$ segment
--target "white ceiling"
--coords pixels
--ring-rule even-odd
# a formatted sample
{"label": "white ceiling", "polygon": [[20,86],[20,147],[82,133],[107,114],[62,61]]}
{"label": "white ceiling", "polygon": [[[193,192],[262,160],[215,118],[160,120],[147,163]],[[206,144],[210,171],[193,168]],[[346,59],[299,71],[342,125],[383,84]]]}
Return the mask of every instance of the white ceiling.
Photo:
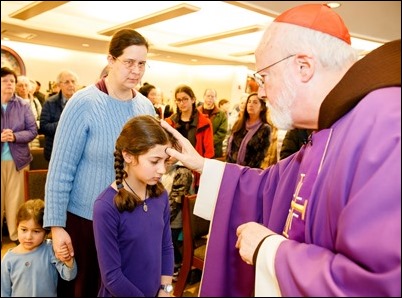
{"label": "white ceiling", "polygon": [[[149,59],[198,65],[203,64],[221,64],[244,65],[254,69],[254,58],[253,53],[262,35],[264,28],[279,14],[285,10],[302,3],[323,3],[316,1],[159,1],[95,1],[1,1],[1,38],[9,38],[10,40],[106,54],[111,34],[119,27],[131,26],[145,36],[151,44]],[[361,50],[369,51],[382,43],[401,38],[401,1],[337,1],[343,5],[335,10],[342,16],[352,35],[352,45]],[[359,44],[356,38],[368,40],[365,44]],[[26,8],[32,8],[24,14]]]}

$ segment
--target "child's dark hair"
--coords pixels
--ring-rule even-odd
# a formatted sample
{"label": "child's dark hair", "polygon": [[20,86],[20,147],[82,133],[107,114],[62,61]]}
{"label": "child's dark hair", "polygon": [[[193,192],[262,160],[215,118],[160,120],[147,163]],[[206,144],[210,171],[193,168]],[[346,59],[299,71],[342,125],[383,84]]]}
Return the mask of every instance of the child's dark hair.
{"label": "child's dark hair", "polygon": [[17,215],[17,227],[21,221],[25,221],[28,220],[33,219],[35,223],[43,227],[43,223],[44,209],[45,208],[44,201],[41,199],[30,199],[32,200],[28,200],[21,205],[18,210]]}
{"label": "child's dark hair", "polygon": [[[128,176],[124,168],[124,160],[122,152],[125,151],[132,155],[136,160],[141,155],[145,154],[151,149],[157,145],[164,145],[171,144],[172,146],[176,146],[176,140],[171,133],[162,128],[159,121],[154,117],[149,115],[140,115],[132,118],[125,124],[116,142],[114,155],[115,159],[114,167],[115,169],[115,174],[118,191],[114,199],[117,208],[120,212],[127,211],[132,211],[137,206],[142,204],[142,200],[136,195],[126,190],[123,186],[123,179]],[[147,192],[150,197],[159,197],[165,189],[162,183],[159,182],[155,185],[147,185]]]}

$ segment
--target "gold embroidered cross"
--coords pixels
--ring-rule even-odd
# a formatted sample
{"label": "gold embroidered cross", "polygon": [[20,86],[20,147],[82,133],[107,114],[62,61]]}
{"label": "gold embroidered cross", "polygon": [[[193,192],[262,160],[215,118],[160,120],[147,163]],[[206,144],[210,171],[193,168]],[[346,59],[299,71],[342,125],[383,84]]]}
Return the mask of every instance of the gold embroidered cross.
{"label": "gold embroidered cross", "polygon": [[[305,218],[305,214],[308,201],[309,200],[305,200],[303,204],[296,203],[298,202],[296,201],[301,201],[302,199],[303,198],[299,196],[299,193],[304,181],[305,175],[304,173],[300,173],[300,178],[298,183],[292,200],[285,226],[283,233],[283,235],[287,238],[289,237],[288,233],[291,228],[292,221],[293,217],[299,217],[300,213],[302,217],[301,219],[304,220]],[[295,213],[295,211],[299,213]]]}

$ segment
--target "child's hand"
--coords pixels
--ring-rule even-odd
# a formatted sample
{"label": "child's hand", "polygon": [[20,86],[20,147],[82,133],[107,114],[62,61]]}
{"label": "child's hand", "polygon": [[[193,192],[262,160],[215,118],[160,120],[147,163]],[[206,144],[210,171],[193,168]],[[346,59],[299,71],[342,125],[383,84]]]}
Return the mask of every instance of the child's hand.
{"label": "child's hand", "polygon": [[60,249],[60,254],[63,259],[63,262],[70,268],[72,268],[74,263],[74,257],[71,256],[69,252],[68,246],[65,243]]}
{"label": "child's hand", "polygon": [[72,258],[69,252],[68,246],[65,243],[59,250],[59,254],[63,261],[64,262],[66,262],[72,259]]}

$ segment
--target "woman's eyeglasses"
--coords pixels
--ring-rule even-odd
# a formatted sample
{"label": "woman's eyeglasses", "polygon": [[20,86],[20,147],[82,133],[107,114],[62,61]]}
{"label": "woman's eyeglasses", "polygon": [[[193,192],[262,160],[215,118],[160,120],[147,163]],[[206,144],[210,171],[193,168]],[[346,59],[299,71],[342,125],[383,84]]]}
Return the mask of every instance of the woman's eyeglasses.
{"label": "woman's eyeglasses", "polygon": [[183,97],[185,98],[179,99],[179,98],[175,100],[176,104],[183,103],[185,103],[189,101],[191,99],[187,97]]}
{"label": "woman's eyeglasses", "polygon": [[[136,67],[141,71],[145,70],[146,65],[147,65],[146,61],[141,61],[137,63],[136,64],[136,60],[132,59],[128,59],[122,60],[117,57],[112,56],[114,57],[113,58],[117,60],[121,63],[128,69],[133,69]],[[148,66],[149,68],[149,65]]]}

